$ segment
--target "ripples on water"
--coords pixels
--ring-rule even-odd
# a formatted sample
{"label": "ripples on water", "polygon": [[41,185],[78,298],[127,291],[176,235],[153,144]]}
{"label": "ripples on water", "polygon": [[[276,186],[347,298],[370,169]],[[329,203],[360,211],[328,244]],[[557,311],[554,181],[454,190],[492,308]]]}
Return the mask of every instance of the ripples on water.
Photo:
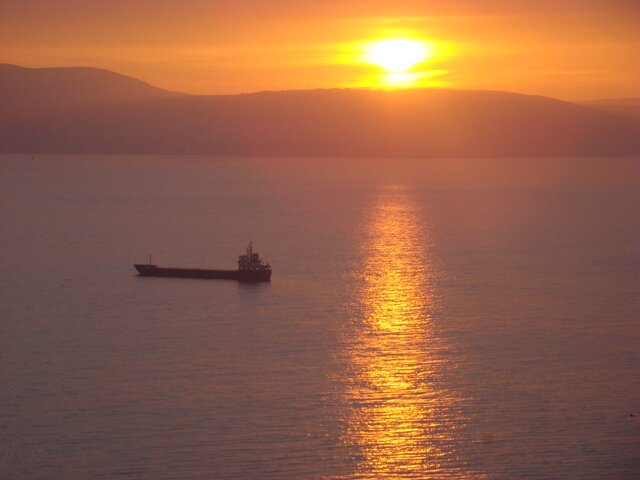
{"label": "ripples on water", "polygon": [[357,476],[364,478],[387,478],[395,476],[420,477],[440,471],[448,455],[453,426],[449,422],[453,402],[450,393],[438,387],[439,341],[433,336],[432,314],[437,305],[437,277],[429,249],[428,227],[420,223],[416,206],[404,188],[392,187],[382,193],[372,208],[362,232],[361,258],[364,269],[360,271],[361,283],[352,312],[360,314],[353,319],[354,330],[343,346],[349,355],[350,376],[345,394],[352,407],[343,441],[358,452]]}
{"label": "ripples on water", "polygon": [[[640,170],[637,159],[601,159],[393,161],[108,157],[3,157],[1,168],[0,291],[0,477],[16,479],[403,478],[636,478],[640,468],[640,406],[638,310]],[[258,285],[135,277],[131,263],[143,260],[151,249],[159,264],[229,266],[250,237],[274,267],[273,283]]]}

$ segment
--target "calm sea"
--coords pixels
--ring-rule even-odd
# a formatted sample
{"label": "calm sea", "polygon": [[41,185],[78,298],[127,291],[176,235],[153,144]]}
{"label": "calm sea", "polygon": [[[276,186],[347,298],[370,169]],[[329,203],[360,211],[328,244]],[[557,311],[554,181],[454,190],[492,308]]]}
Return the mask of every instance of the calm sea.
{"label": "calm sea", "polygon": [[[391,160],[96,156],[46,156],[4,155],[0,159],[0,477],[4,479],[324,479],[437,478],[474,479],[640,479],[640,158],[460,160]],[[150,250],[158,265],[230,268],[249,241],[274,266],[271,284],[245,285],[233,282],[136,277],[132,263],[147,261]]]}

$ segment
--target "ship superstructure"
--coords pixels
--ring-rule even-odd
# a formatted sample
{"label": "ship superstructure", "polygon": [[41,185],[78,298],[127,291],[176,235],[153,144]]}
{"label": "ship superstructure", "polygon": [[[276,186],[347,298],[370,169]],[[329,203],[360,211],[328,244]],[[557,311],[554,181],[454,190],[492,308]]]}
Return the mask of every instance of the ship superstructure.
{"label": "ship superstructure", "polygon": [[239,271],[258,271],[271,270],[269,262],[263,263],[258,254],[253,252],[252,242],[251,240],[246,249],[246,254],[238,256],[238,267]]}

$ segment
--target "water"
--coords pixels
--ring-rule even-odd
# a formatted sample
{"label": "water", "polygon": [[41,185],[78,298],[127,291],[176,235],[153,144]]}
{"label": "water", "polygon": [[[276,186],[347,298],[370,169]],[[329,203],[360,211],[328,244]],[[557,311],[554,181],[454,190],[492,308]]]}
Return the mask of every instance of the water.
{"label": "water", "polygon": [[[333,159],[244,159],[195,157],[1,156],[0,161],[0,477],[18,479],[205,479],[526,478],[627,479],[640,475],[640,215],[640,162],[638,158],[393,161]],[[233,282],[135,277],[132,263],[145,261],[151,249],[158,265],[230,268],[250,238],[274,267],[272,284],[243,285]]]}

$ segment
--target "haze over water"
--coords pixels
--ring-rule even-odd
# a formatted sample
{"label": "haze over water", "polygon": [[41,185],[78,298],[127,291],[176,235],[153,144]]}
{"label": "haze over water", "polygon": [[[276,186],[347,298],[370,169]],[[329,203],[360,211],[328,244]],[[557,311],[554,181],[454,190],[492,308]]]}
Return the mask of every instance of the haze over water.
{"label": "haze over water", "polygon": [[[640,165],[637,158],[409,160],[87,156],[47,156],[1,155],[0,160],[0,473],[3,478],[46,479],[125,478],[145,479],[286,478],[364,479],[369,478],[636,478],[640,470],[640,332],[636,324],[640,307]],[[146,261],[150,250],[157,265],[231,268],[249,239],[274,268],[271,284],[244,285],[233,282],[136,277],[132,264]]]}

